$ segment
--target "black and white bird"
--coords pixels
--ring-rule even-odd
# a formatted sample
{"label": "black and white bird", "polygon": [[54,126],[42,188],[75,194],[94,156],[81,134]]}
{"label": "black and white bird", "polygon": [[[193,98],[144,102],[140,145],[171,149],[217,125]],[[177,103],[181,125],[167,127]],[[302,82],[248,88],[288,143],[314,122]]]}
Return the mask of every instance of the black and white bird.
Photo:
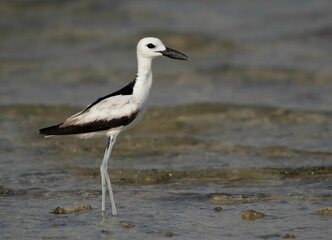
{"label": "black and white bird", "polygon": [[102,186],[102,211],[105,212],[106,189],[106,184],[108,187],[112,208],[112,215],[116,216],[117,214],[111,183],[108,173],[108,163],[112,149],[117,137],[122,131],[130,128],[137,124],[142,118],[146,110],[148,97],[150,92],[153,80],[151,67],[153,59],[160,56],[164,56],[175,59],[184,60],[190,60],[186,55],[175,50],[165,47],[162,41],[157,38],[149,37],[140,40],[137,45],[137,53],[138,71],[135,80],[119,90],[115,92],[98,99],[80,112],[70,117],[60,124],[45,128],[39,130],[39,133],[50,137],[60,135],[74,135],[83,138],[106,136],[107,140],[106,148],[103,161],[100,167]]}

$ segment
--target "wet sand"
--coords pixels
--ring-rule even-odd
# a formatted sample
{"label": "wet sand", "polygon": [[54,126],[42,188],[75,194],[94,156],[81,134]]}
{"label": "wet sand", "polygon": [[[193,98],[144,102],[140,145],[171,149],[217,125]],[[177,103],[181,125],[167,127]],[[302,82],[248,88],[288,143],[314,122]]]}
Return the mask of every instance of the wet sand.
{"label": "wet sand", "polygon": [[[114,187],[119,216],[113,219],[108,212],[103,218],[100,211],[100,177],[99,167],[105,144],[103,140],[83,140],[72,138],[41,139],[35,131],[39,126],[47,125],[75,112],[79,108],[66,106],[32,106],[13,105],[0,107],[2,136],[1,143],[1,155],[3,159],[1,170],[1,187],[2,208],[13,213],[3,221],[4,238],[26,235],[35,236],[34,231],[26,229],[13,233],[10,223],[15,222],[37,230],[41,225],[48,230],[39,233],[43,238],[50,234],[54,237],[71,238],[83,234],[91,238],[110,236],[117,238],[159,238],[168,237],[184,239],[200,237],[217,238],[221,235],[239,237],[239,233],[234,231],[234,225],[239,226],[238,230],[253,237],[268,238],[296,237],[309,236],[313,227],[322,230],[311,235],[324,237],[329,228],[328,208],[332,201],[330,190],[332,171],[332,154],[328,151],[326,126],[331,126],[331,114],[327,112],[295,111],[264,107],[206,103],[167,107],[155,107],[150,109],[141,124],[120,137],[114,150],[109,171]],[[66,211],[88,203],[92,207],[87,211]],[[308,148],[307,140],[315,137],[316,144]],[[62,213],[56,218],[49,212]],[[288,133],[287,138],[280,135],[283,131]],[[316,130],[306,132],[303,127]],[[298,135],[306,136],[298,142]],[[254,220],[254,225],[245,222]],[[255,133],[254,138],[248,133]]]}
{"label": "wet sand", "polygon": [[[0,1],[0,159],[0,239],[255,239],[327,239],[331,236],[332,178],[332,131],[331,8],[331,2],[327,0],[307,1],[213,1],[135,1],[117,2],[104,0],[64,1]],[[154,83],[150,100],[151,106],[141,123],[119,137],[112,153],[109,170],[119,215],[113,219],[109,210],[105,215],[101,215],[101,192],[99,169],[105,146],[105,139],[82,140],[70,137],[45,139],[38,135],[37,129],[61,122],[97,98],[115,90],[132,80],[136,73],[135,45],[140,38],[150,35],[161,38],[169,47],[180,50],[192,58],[186,63],[159,59],[154,62]]]}

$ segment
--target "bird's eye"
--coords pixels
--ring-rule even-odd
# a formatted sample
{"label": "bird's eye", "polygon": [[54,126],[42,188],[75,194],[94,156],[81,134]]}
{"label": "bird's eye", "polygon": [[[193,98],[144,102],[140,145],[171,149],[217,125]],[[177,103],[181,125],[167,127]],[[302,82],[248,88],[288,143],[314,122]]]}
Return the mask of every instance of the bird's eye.
{"label": "bird's eye", "polygon": [[155,46],[155,45],[151,43],[147,44],[147,47],[151,49],[156,47]]}

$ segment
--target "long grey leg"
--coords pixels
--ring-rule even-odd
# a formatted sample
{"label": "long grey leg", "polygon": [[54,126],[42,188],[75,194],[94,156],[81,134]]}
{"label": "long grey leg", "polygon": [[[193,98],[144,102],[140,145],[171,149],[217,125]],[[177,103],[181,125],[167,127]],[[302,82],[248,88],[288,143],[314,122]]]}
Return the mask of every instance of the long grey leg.
{"label": "long grey leg", "polygon": [[106,181],[104,171],[105,173],[105,166],[104,162],[106,161],[107,163],[106,157],[107,159],[107,154],[109,147],[109,139],[107,139],[107,143],[105,152],[104,156],[103,161],[100,167],[101,176],[102,184],[102,212],[105,212],[106,192]]}
{"label": "long grey leg", "polygon": [[114,199],[113,194],[111,183],[108,173],[108,162],[111,154],[112,148],[116,140],[116,136],[112,136],[108,137],[107,142],[104,158],[100,168],[101,172],[102,184],[102,209],[103,213],[105,210],[106,190],[106,182],[107,184],[110,196],[112,208],[112,215],[116,217],[117,213]]}

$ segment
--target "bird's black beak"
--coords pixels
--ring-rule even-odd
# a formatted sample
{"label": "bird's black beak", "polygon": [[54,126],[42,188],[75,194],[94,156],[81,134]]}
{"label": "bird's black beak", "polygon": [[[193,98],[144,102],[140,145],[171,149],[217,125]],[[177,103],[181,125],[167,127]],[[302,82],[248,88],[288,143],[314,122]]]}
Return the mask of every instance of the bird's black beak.
{"label": "bird's black beak", "polygon": [[164,56],[175,59],[182,60],[189,60],[189,57],[182,53],[172,49],[166,47],[166,50],[162,51],[159,52],[163,54],[163,56]]}

